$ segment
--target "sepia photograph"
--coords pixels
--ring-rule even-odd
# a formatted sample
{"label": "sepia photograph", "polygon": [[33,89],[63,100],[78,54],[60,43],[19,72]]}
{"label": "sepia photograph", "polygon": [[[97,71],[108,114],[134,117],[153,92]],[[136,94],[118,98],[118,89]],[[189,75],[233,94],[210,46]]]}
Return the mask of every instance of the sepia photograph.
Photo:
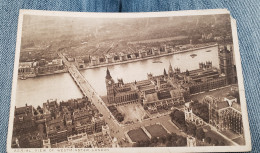
{"label": "sepia photograph", "polygon": [[35,152],[42,148],[41,152],[89,152],[93,151],[100,152],[135,152],[176,151],[182,152],[229,151],[249,151],[251,146],[246,104],[240,58],[235,23],[227,10],[210,10],[153,13],[81,13],[21,10],[19,20],[15,64],[13,81],[12,96],[7,145],[8,152]]}

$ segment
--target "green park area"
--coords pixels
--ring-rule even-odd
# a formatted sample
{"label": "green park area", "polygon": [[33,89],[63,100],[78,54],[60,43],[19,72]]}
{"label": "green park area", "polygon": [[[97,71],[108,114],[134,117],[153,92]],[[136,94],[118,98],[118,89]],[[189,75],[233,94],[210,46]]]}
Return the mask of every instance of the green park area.
{"label": "green park area", "polygon": [[148,141],[149,139],[149,138],[146,134],[141,128],[137,128],[137,129],[132,130],[127,133],[129,137],[130,137],[133,142],[144,141]]}
{"label": "green park area", "polygon": [[151,134],[152,137],[159,137],[166,136],[168,133],[167,132],[162,125],[157,124],[153,124],[155,125],[152,125],[145,127],[147,131]]}

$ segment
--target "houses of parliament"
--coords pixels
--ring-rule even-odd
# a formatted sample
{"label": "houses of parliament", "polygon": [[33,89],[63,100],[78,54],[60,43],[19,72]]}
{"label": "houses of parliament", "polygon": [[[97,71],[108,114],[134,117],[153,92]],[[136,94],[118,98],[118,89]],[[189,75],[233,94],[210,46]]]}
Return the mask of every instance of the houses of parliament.
{"label": "houses of parliament", "polygon": [[115,82],[110,73],[109,69],[107,69],[105,80],[106,82],[107,95],[107,99],[108,103],[113,105],[117,105],[135,102],[139,102],[151,113],[155,111],[160,107],[165,107],[179,105],[189,100],[190,95],[195,94],[202,92],[206,92],[210,90],[215,89],[229,85],[237,82],[236,75],[236,71],[235,66],[233,62],[233,52],[232,45],[219,45],[218,48],[219,68],[212,67],[212,62],[208,61],[204,63],[199,63],[198,69],[189,71],[181,72],[179,67],[173,69],[171,63],[169,63],[168,73],[164,68],[162,75],[155,76],[149,72],[147,75],[147,79],[140,81],[136,81],[129,83],[124,83],[123,79],[119,79]]}

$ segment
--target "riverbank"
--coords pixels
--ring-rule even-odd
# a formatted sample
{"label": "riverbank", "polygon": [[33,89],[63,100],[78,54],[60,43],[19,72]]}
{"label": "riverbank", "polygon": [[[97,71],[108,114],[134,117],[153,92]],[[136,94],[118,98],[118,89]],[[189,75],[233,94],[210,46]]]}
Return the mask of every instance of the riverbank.
{"label": "riverbank", "polygon": [[202,49],[204,49],[218,46],[218,44],[213,44],[215,45],[209,45],[201,47],[193,48],[185,50],[170,52],[171,53],[167,53],[156,55],[148,56],[143,58],[131,59],[130,59],[126,61],[122,61],[110,63],[107,63],[94,66],[88,66],[84,68],[80,68],[79,70],[84,70],[97,68],[111,66],[116,65],[129,63],[136,62],[144,60],[152,59],[161,57],[173,55],[183,53],[194,51]]}
{"label": "riverbank", "polygon": [[22,75],[18,76],[19,79],[24,80],[28,79],[29,78],[33,78],[45,76],[57,74],[63,73],[67,73],[68,72],[67,68],[62,69],[64,70],[59,70],[52,72],[50,72],[42,74],[37,74],[33,73],[29,75]]}
{"label": "riverbank", "polygon": [[41,74],[37,74],[36,78],[37,77],[44,76],[55,74],[66,73],[68,72],[67,68],[63,68],[65,69],[57,71],[54,72]]}

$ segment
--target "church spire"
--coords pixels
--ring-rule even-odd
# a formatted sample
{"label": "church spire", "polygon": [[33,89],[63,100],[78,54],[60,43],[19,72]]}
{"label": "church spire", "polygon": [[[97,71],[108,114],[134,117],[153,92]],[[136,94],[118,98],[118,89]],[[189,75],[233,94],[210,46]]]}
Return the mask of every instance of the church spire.
{"label": "church spire", "polygon": [[169,68],[168,73],[169,77],[173,77],[174,72],[170,61],[169,63]]}
{"label": "church spire", "polygon": [[111,79],[113,77],[111,77],[109,69],[107,67],[106,75],[106,79]]}
{"label": "church spire", "polygon": [[168,73],[173,72],[173,68],[172,67],[171,62],[169,62],[169,68]]}
{"label": "church spire", "polygon": [[167,75],[165,68],[164,69],[164,76],[168,76]]}

